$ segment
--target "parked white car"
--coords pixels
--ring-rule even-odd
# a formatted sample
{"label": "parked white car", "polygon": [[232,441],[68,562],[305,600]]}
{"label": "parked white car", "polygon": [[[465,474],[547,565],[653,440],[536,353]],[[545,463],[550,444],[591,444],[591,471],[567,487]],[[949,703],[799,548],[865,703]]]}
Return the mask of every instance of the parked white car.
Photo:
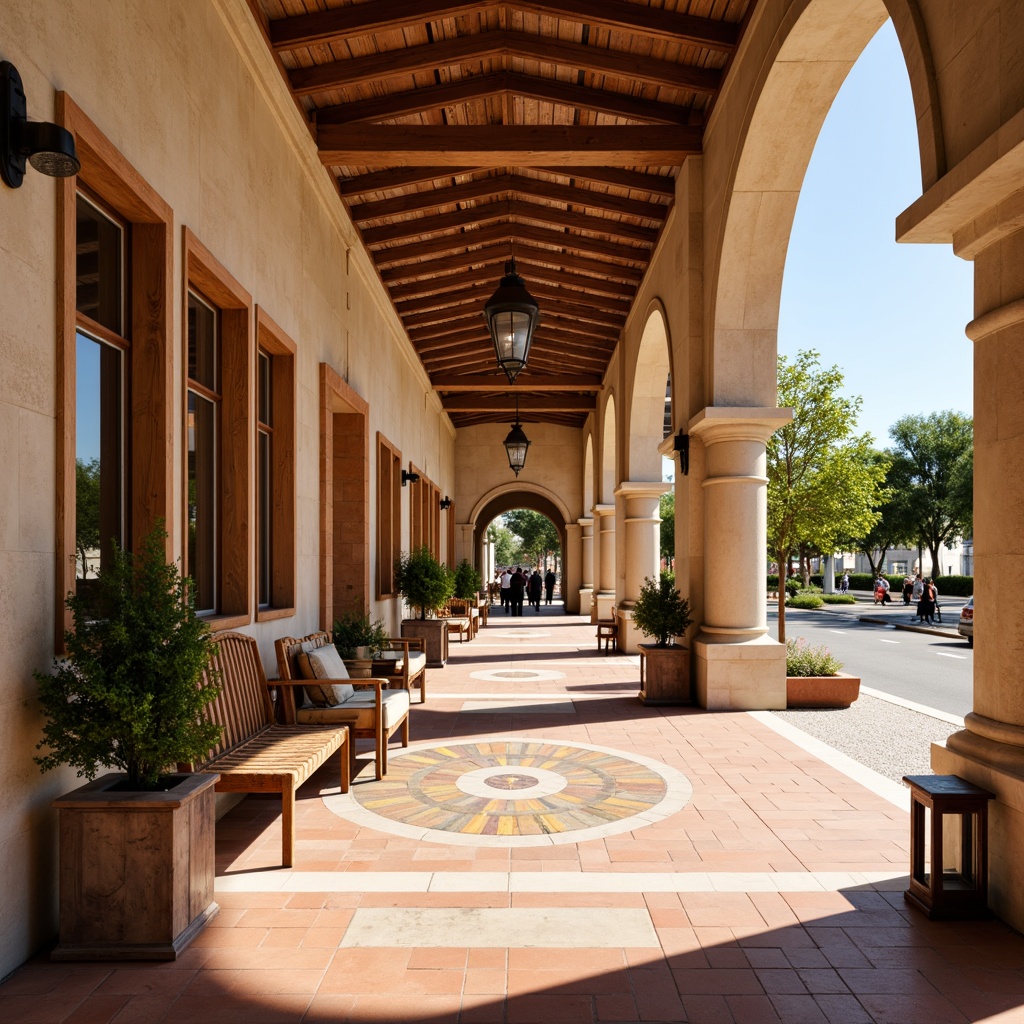
{"label": "parked white car", "polygon": [[967,639],[969,646],[973,647],[973,594],[961,611],[957,629],[959,634]]}

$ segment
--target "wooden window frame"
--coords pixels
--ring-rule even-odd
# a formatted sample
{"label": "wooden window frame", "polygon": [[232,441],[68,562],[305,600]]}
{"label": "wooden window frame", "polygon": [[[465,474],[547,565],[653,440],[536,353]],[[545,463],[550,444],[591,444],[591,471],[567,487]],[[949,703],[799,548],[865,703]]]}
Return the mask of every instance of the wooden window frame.
{"label": "wooden window frame", "polygon": [[435,559],[440,560],[440,490],[425,473],[411,463],[408,470],[420,478],[410,484],[410,550],[416,550],[424,545]]}
{"label": "wooden window frame", "polygon": [[448,567],[454,570],[456,567],[456,557],[455,553],[456,539],[456,532],[455,528],[456,520],[456,507],[454,501],[450,499],[450,503],[446,511],[447,515],[446,526],[446,545],[447,563]]}
{"label": "wooden window frame", "polygon": [[[257,622],[292,617],[295,613],[295,537],[296,521],[295,510],[296,492],[295,485],[296,439],[295,364],[296,344],[258,304],[256,310],[256,354],[263,353],[270,358],[272,425],[270,452],[271,475],[275,484],[271,493],[270,527],[271,545],[270,568],[270,606],[260,607],[257,592],[255,601]],[[257,550],[257,571],[254,578],[258,588],[259,572],[259,554]],[[263,514],[257,499],[257,517]],[[256,424],[259,431],[259,416],[257,407]]]}
{"label": "wooden window frame", "polygon": [[377,536],[376,599],[392,598],[398,596],[394,580],[394,563],[401,553],[401,479],[402,463],[401,452],[381,433],[377,431],[377,508],[376,512]]}
{"label": "wooden window frame", "polygon": [[[255,442],[255,347],[252,340],[252,297],[187,227],[183,227],[183,271],[182,324],[188,324],[188,292],[193,291],[218,310],[220,322],[219,369],[220,407],[219,411],[217,488],[219,500],[216,526],[217,554],[215,570],[217,580],[217,608],[202,617],[217,629],[237,628],[251,623],[254,597],[254,549],[251,526],[254,514]],[[182,425],[187,430],[188,395],[187,330],[183,330],[183,374]],[[183,524],[187,524],[187,462],[183,443],[181,465]],[[188,573],[187,545],[183,537],[183,566]]]}
{"label": "wooden window frame", "polygon": [[54,642],[56,653],[64,653],[64,633],[72,624],[65,597],[75,589],[76,334],[81,321],[89,334],[103,335],[89,317],[80,318],[76,308],[76,209],[78,192],[83,192],[122,218],[129,232],[127,272],[125,339],[129,342],[125,420],[126,466],[124,488],[126,543],[135,550],[159,519],[166,523],[165,555],[173,557],[171,530],[173,493],[172,424],[173,237],[171,209],[65,92],[57,92],[56,120],[74,135],[81,168],[77,177],[58,180],[57,235],[56,505],[55,526],[56,568]]}

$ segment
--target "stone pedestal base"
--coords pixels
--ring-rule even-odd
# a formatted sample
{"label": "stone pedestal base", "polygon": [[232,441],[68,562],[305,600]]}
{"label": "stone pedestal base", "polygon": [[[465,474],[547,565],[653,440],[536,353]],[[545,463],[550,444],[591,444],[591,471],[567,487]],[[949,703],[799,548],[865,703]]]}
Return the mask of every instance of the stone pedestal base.
{"label": "stone pedestal base", "polygon": [[[588,587],[579,589],[579,598],[578,613],[581,615],[591,615],[592,611],[592,597],[593,593],[592,588]],[[590,621],[594,622],[595,620],[592,616]]]}
{"label": "stone pedestal base", "polygon": [[[1024,932],[1024,877],[1020,870],[1020,852],[1024,847],[1024,749],[993,743],[990,757],[983,749],[991,742],[967,733],[957,733],[950,741],[964,740],[980,748],[969,752],[954,750],[943,744],[932,744],[931,764],[935,773],[957,775],[997,795],[989,804],[988,877],[989,906],[996,915],[1016,930]],[[1004,762],[1017,761],[1015,771]],[[997,765],[991,762],[998,759],[1001,763]]]}
{"label": "stone pedestal base", "polygon": [[699,633],[693,644],[695,655],[696,681],[695,696],[698,703],[709,710],[785,710],[787,703],[786,680],[786,648],[767,636],[730,642],[719,637]]}
{"label": "stone pedestal base", "polygon": [[641,643],[649,643],[650,639],[645,637],[634,624],[631,609],[616,608],[614,613],[618,628],[618,647],[621,652],[631,654],[639,653]]}
{"label": "stone pedestal base", "polygon": [[615,613],[614,604],[616,595],[612,592],[599,592],[595,595],[596,613],[596,620],[606,620],[614,618]]}

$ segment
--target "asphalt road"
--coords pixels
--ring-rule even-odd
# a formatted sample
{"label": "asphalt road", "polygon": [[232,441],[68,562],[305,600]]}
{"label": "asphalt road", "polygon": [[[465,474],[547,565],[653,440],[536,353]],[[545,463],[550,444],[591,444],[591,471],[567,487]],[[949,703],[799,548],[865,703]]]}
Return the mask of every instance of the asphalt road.
{"label": "asphalt road", "polygon": [[[890,626],[863,623],[857,620],[857,614],[871,615],[871,605],[843,614],[786,608],[786,637],[804,637],[815,646],[823,644],[844,663],[844,671],[861,677],[862,685],[963,718],[972,708],[973,668],[973,651],[964,640],[894,629]],[[770,634],[777,639],[777,609],[769,601],[768,620]],[[956,630],[956,617],[950,616],[952,622],[943,628]]]}

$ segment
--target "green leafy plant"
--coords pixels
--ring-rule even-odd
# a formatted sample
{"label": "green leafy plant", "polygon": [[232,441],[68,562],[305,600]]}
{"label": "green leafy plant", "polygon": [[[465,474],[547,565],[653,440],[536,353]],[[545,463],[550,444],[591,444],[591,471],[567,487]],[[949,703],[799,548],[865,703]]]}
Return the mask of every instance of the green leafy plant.
{"label": "green leafy plant", "polygon": [[822,596],[822,601],[826,604],[834,605],[845,604],[856,604],[856,599],[854,595],[850,594],[829,594]]}
{"label": "green leafy plant", "polygon": [[659,579],[645,578],[640,594],[632,610],[633,622],[644,635],[654,638],[658,646],[665,647],[677,636],[682,636],[692,621],[687,600],[682,597],[674,585],[674,577],[662,573]]}
{"label": "green leafy plant", "polygon": [[433,557],[427,547],[423,546],[408,554],[403,553],[395,562],[395,584],[398,591],[411,606],[420,609],[420,619],[426,618],[427,612],[435,612],[443,606],[454,593],[454,573]]}
{"label": "green leafy plant", "polygon": [[476,597],[480,586],[480,575],[467,559],[463,559],[454,570],[454,596],[463,600],[471,600]]}
{"label": "green leafy plant", "polygon": [[801,609],[816,609],[822,607],[824,602],[821,596],[811,593],[801,593],[789,598],[785,603],[787,607]]}
{"label": "green leafy plant", "polygon": [[203,761],[220,736],[221,726],[208,721],[204,709],[220,693],[217,683],[202,680],[213,650],[208,626],[195,616],[192,602],[193,582],[164,558],[164,526],[159,522],[134,555],[113,544],[111,563],[100,572],[88,606],[72,593],[67,600],[74,624],[64,637],[69,658],[55,663],[53,674],[36,673],[40,702],[47,720],[38,749],[48,748],[50,753],[34,758],[44,772],[65,764],[78,769],[77,774],[93,780],[101,766],[126,771],[128,789],[159,789],[161,775],[180,762]]}
{"label": "green leafy plant", "polygon": [[368,615],[351,612],[346,612],[337,619],[333,625],[332,636],[334,644],[342,658],[356,658],[356,648],[367,647],[371,658],[377,657],[387,647],[388,635],[383,618],[371,622]]}
{"label": "green leafy plant", "polygon": [[842,664],[823,646],[813,647],[808,644],[805,638],[788,638],[786,642],[787,654],[787,676],[803,677],[814,676],[835,676],[842,670]]}

